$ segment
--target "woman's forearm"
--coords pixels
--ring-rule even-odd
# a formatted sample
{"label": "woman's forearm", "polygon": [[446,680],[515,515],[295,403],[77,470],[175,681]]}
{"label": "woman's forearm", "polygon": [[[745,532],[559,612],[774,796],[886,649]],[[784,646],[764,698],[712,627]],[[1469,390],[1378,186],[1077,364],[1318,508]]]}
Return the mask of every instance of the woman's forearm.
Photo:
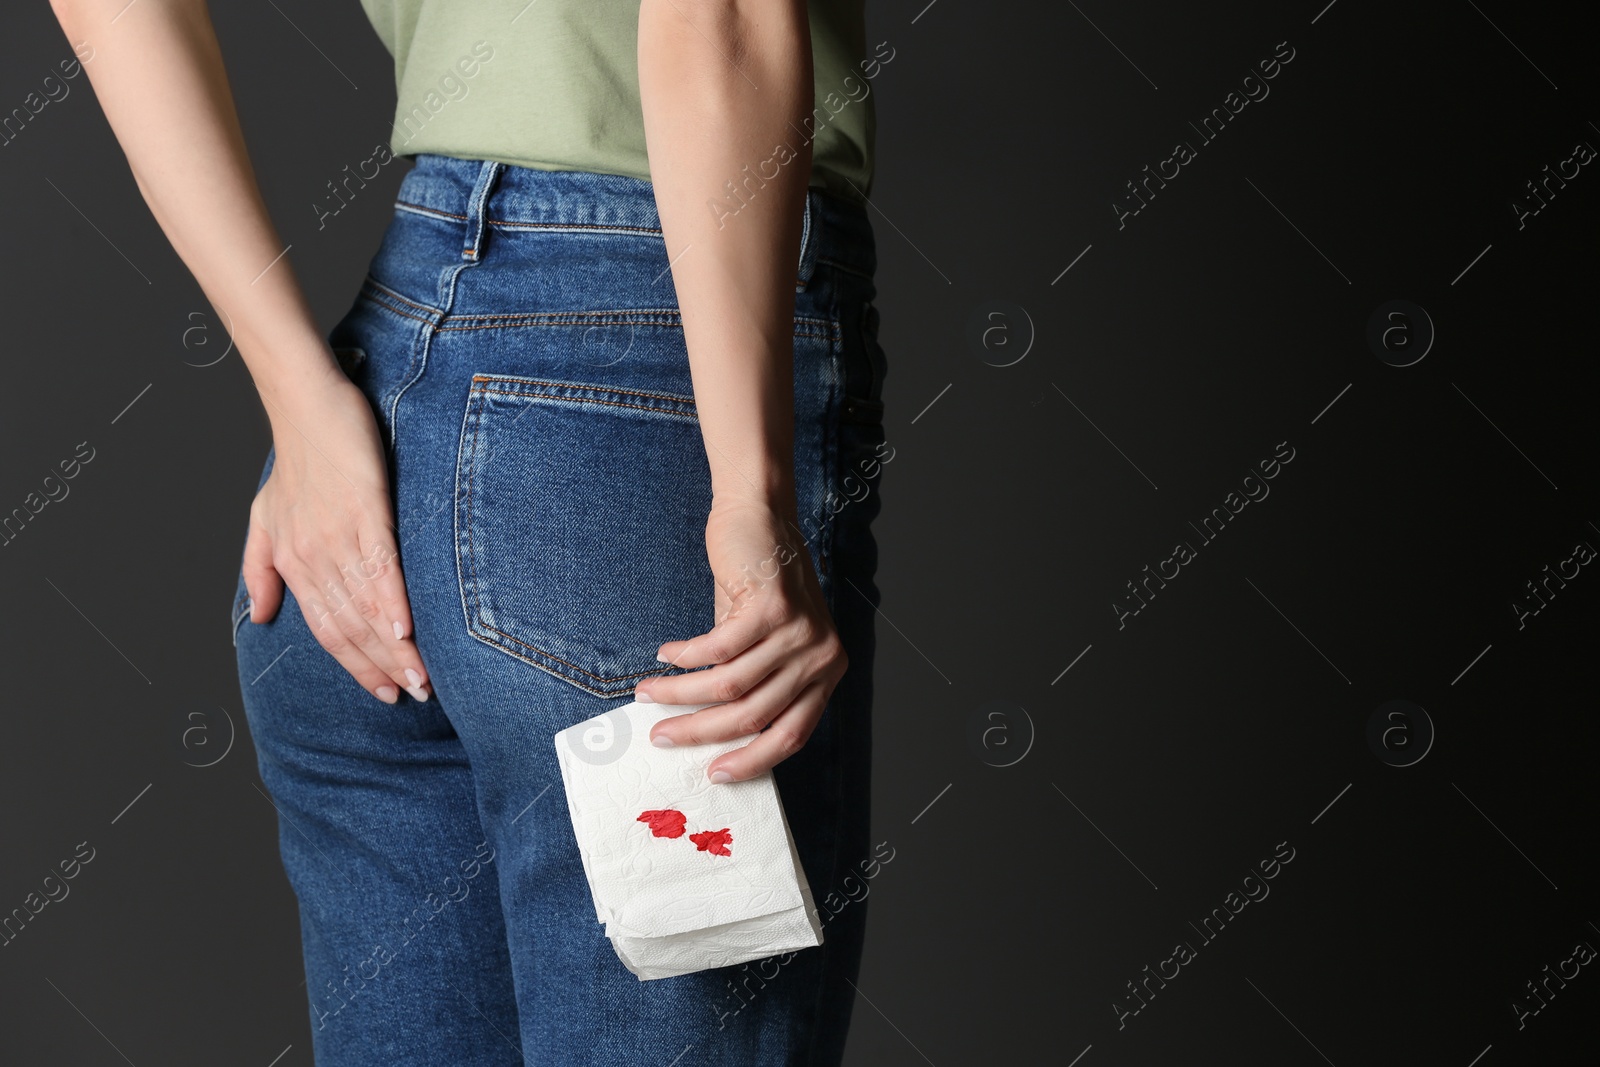
{"label": "woman's forearm", "polygon": [[[716,500],[754,500],[786,513],[793,509],[793,313],[803,202],[810,175],[811,150],[798,128],[812,108],[813,76],[805,0],[642,0],[639,30],[639,75],[651,175],[684,328],[696,400]],[[727,211],[729,190],[737,190],[738,215]]]}
{"label": "woman's forearm", "polygon": [[94,53],[84,67],[141,192],[161,228],[231,332],[277,430],[283,430],[307,395],[338,369],[315,324],[256,184],[205,0],[143,0],[131,6],[124,0],[51,0],[59,22],[72,42],[87,41]]}

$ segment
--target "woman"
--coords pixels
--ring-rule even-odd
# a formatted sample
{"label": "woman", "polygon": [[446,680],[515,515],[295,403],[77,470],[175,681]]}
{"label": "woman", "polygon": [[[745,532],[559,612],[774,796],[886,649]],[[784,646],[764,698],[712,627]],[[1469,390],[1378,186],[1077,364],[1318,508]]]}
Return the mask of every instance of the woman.
{"label": "woman", "polygon": [[[280,816],[280,851],[298,903],[317,1064],[836,1064],[854,997],[865,904],[840,905],[854,874],[874,863],[867,822],[876,473],[884,460],[871,229],[859,201],[870,180],[871,112],[865,83],[885,54],[863,61],[861,1],[719,0],[645,0],[639,5],[364,0],[398,70],[394,154],[416,157],[356,302],[326,338],[317,330],[256,187],[204,0],[52,0],[68,38],[94,47],[90,77],[150,209],[231,330],[271,421],[272,442],[250,517],[232,616],[244,701],[263,781]],[[652,743],[684,745],[760,735],[706,766],[714,783],[774,772],[807,877],[826,916],[823,945],[755,965],[641,983],[622,967],[596,920],[560,789],[553,733],[628,701],[717,705],[653,727]]]}

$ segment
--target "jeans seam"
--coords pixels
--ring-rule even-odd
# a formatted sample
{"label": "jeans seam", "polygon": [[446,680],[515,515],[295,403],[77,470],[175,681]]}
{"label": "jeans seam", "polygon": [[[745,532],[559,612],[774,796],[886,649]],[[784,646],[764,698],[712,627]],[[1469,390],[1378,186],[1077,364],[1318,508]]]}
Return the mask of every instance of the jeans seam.
{"label": "jeans seam", "polygon": [[483,255],[451,265],[441,272],[440,291],[443,307],[438,310],[438,318],[433,320],[419,320],[423,323],[413,341],[412,371],[394,390],[386,405],[389,416],[389,441],[391,452],[395,449],[397,442],[398,404],[406,391],[420,379],[426,371],[432,342],[453,305],[459,277],[462,272],[483,262]]}
{"label": "jeans seam", "polygon": [[[364,280],[360,295],[376,303],[381,303],[378,297],[385,297],[424,313],[427,317],[422,321],[432,321],[444,315],[443,310],[417,302],[378,281],[370,272]],[[368,292],[369,288],[377,292]]]}
{"label": "jeans seam", "polygon": [[[661,229],[657,227],[638,227],[614,224],[566,223],[553,223],[523,220],[497,219],[484,217],[485,225],[511,229],[534,229],[558,231],[565,230],[592,230],[625,233],[661,234]],[[466,222],[469,216],[397,199],[394,203],[395,208],[421,214],[462,222]]]}
{"label": "jeans seam", "polygon": [[[588,392],[628,396],[659,400],[692,408],[696,405],[693,397],[663,392],[652,392],[607,385],[605,386],[503,375],[475,374],[473,381],[474,392],[490,392],[514,396],[546,397],[551,399],[576,401],[590,398],[583,397],[568,397],[553,393],[546,393],[532,388],[520,390],[495,390],[488,387],[492,383],[507,384],[521,386],[541,386],[559,389],[563,388],[584,390]],[[673,414],[690,414],[667,407],[653,407],[646,410],[657,410]]]}
{"label": "jeans seam", "polygon": [[[654,319],[655,312],[647,312],[652,318],[642,321],[634,316],[641,313],[618,310],[601,312],[533,312],[484,315],[444,315],[436,328],[439,332],[504,328],[618,325],[642,325],[681,329],[681,321],[675,314]],[[826,326],[825,332],[795,331],[793,337],[835,341],[838,335],[838,323],[813,317],[798,317],[794,320],[796,325],[809,327]],[[510,321],[465,325],[446,325],[452,322],[474,323],[484,319],[502,319]]]}

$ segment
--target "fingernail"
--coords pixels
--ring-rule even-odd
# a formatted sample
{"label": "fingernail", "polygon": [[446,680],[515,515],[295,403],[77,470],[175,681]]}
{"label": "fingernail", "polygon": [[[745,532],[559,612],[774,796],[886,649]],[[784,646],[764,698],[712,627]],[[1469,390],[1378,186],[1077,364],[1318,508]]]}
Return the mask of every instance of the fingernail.
{"label": "fingernail", "polygon": [[647,694],[636,691],[635,694],[635,703],[648,704],[655,703],[655,701]]}
{"label": "fingernail", "polygon": [[420,687],[422,684],[422,677],[413,669],[407,668],[404,672],[411,687]]}
{"label": "fingernail", "polygon": [[672,661],[667,657],[658,653],[656,658],[658,662],[666,663],[670,663]]}
{"label": "fingernail", "polygon": [[674,743],[671,738],[664,735],[657,735],[652,738],[652,743],[655,747],[662,748],[667,748],[674,747]]}
{"label": "fingernail", "polygon": [[711,773],[709,781],[714,784],[723,784],[733,780],[731,774],[720,769]]}
{"label": "fingernail", "polygon": [[385,685],[378,687],[375,691],[375,695],[384,702],[390,704],[396,703],[398,699],[398,690],[392,686]]}
{"label": "fingernail", "polygon": [[406,690],[413,698],[420,702],[425,702],[430,698],[427,690],[419,686],[408,686]]}
{"label": "fingernail", "polygon": [[403,638],[403,629],[401,623],[398,621],[393,621],[392,626],[395,638],[398,640]]}

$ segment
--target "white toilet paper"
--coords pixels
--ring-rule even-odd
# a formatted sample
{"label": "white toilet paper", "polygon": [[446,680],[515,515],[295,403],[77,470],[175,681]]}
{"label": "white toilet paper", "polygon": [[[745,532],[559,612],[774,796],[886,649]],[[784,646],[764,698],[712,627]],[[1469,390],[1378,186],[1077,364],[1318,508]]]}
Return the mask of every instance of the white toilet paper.
{"label": "white toilet paper", "polygon": [[704,770],[714,757],[748,743],[751,737],[705,745],[655,748],[648,735],[655,721],[706,707],[630,703],[558,732],[554,738],[576,840],[600,922],[624,966],[643,981],[741,963],[822,943],[821,927],[771,772],[740,782],[712,785]]}

